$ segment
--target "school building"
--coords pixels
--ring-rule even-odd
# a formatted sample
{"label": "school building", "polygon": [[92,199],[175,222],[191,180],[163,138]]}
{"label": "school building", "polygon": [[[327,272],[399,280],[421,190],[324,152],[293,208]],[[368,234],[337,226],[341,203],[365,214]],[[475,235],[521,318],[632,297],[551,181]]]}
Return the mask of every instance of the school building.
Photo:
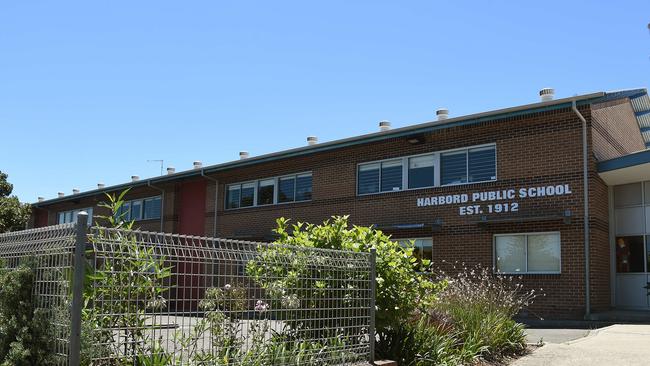
{"label": "school building", "polygon": [[540,90],[540,100],[530,104],[452,118],[446,109],[437,110],[437,120],[395,129],[383,120],[377,132],[320,144],[315,137],[309,137],[307,146],[259,156],[241,152],[239,160],[204,167],[198,160],[190,170],[177,172],[171,167],[166,175],[145,179],[134,176],[128,183],[64,195],[34,203],[32,227],[71,222],[80,210],[102,213],[96,204],[104,200],[104,194],[131,188],[124,212],[140,229],[194,235],[269,241],[278,216],[315,224],[333,215],[349,215],[353,224],[377,227],[397,240],[415,239],[419,254],[446,270],[455,262],[493,267],[497,272],[519,275],[527,288],[543,289],[546,296],[538,299],[530,312],[550,318],[579,319],[612,309],[649,310],[650,261],[650,149],[650,99],[645,89],[600,92],[558,99],[549,88]]}

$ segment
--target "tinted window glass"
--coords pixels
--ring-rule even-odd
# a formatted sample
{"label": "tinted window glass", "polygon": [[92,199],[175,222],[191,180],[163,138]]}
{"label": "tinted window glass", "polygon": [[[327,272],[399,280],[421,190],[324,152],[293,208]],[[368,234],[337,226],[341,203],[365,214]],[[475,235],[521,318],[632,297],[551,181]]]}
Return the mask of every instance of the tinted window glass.
{"label": "tinted window glass", "polygon": [[132,201],[131,204],[131,220],[138,220],[142,219],[142,201],[138,200],[136,201]]}
{"label": "tinted window glass", "polygon": [[279,178],[278,197],[278,202],[282,203],[286,202],[290,202],[294,201],[295,185],[295,177],[290,177],[286,178]]}
{"label": "tinted window glass", "polygon": [[161,197],[156,197],[154,198],[146,199],[144,202],[144,219],[157,219],[161,217]]}
{"label": "tinted window glass", "polygon": [[125,202],[122,207],[123,208],[122,213],[123,214],[121,218],[125,221],[129,221],[131,220],[130,211],[131,203],[129,202]]}
{"label": "tinted window glass", "polygon": [[276,180],[272,179],[265,180],[259,181],[258,196],[258,205],[264,205],[273,204],[274,200],[274,184]]}
{"label": "tinted window glass", "polygon": [[467,151],[459,151],[455,152],[445,153],[441,154],[441,184],[443,185],[450,184],[467,183]]}
{"label": "tinted window glass", "polygon": [[618,273],[639,272],[645,272],[644,256],[646,255],[644,252],[643,236],[629,236],[625,237],[616,237],[616,264]]}
{"label": "tinted window glass", "polygon": [[374,193],[379,192],[379,177],[380,163],[374,163],[372,164],[365,164],[359,166],[358,180],[358,193],[363,194]]}
{"label": "tinted window glass", "polygon": [[228,186],[227,192],[227,196],[226,200],[227,204],[227,208],[238,208],[240,203],[240,191],[241,193],[240,185],[230,185],[232,186]]}
{"label": "tinted window glass", "polygon": [[614,187],[614,199],[616,207],[621,207],[638,205],[642,205],[642,188],[641,183],[635,183],[631,184],[619,185]]}
{"label": "tinted window glass", "polygon": [[402,160],[397,160],[393,161],[381,162],[381,192],[394,191],[398,191],[402,189],[403,178],[402,177]]}
{"label": "tinted window glass", "polygon": [[409,188],[417,188],[434,186],[435,171],[434,166],[434,155],[428,155],[426,156],[413,157],[409,159],[409,173],[408,184]]}
{"label": "tinted window glass", "polygon": [[241,185],[241,193],[240,207],[248,207],[253,206],[254,202],[255,187],[255,183],[247,183]]}
{"label": "tinted window glass", "polygon": [[296,181],[296,201],[304,201],[312,199],[312,174],[304,174],[302,175],[298,175]]}
{"label": "tinted window glass", "polygon": [[496,151],[494,147],[487,147],[483,148],[469,149],[469,182],[476,182],[494,180],[496,179]]}

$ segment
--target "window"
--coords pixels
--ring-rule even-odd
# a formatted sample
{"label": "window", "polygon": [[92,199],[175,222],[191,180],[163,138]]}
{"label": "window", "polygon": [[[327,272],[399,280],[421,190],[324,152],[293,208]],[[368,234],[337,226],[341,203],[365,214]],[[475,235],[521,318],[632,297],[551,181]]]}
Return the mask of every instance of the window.
{"label": "window", "polygon": [[142,218],[142,209],[143,201],[139,200],[136,200],[131,202],[131,217],[130,215],[131,220],[141,220]]}
{"label": "window", "polygon": [[278,202],[280,203],[293,202],[295,199],[295,187],[296,181],[295,177],[285,177],[279,179],[278,192]]}
{"label": "window", "polygon": [[297,175],[296,180],[296,201],[307,201],[312,199],[312,174],[310,173],[303,174]]}
{"label": "window", "polygon": [[644,241],[643,236],[625,236],[625,237],[616,237],[616,267],[617,273],[624,273],[645,272],[644,255]]}
{"label": "window", "polygon": [[274,199],[275,179],[268,179],[259,181],[258,192],[258,205],[269,205],[274,203]]}
{"label": "window", "polygon": [[432,238],[416,238],[412,239],[398,239],[397,242],[403,246],[408,243],[413,242],[414,246],[414,254],[420,263],[423,259],[431,261],[433,260],[433,247]]}
{"label": "window", "polygon": [[230,185],[227,189],[226,208],[239,208],[240,202],[241,185]]}
{"label": "window", "polygon": [[435,155],[427,155],[425,156],[421,156],[409,158],[408,185],[409,189],[418,188],[431,187],[435,185],[435,170],[434,166],[435,162]]}
{"label": "window", "polygon": [[253,182],[249,183],[245,183],[241,185],[241,196],[240,207],[249,207],[254,206],[255,200],[254,201],[255,191],[255,184],[256,183]]}
{"label": "window", "polygon": [[74,223],[77,221],[77,217],[79,212],[84,211],[88,214],[88,219],[87,221],[88,225],[92,225],[93,211],[93,207],[86,208],[61,212],[58,213],[58,224]]}
{"label": "window", "polygon": [[560,273],[560,233],[531,233],[529,234],[496,235],[494,239],[494,250],[496,271],[502,273],[514,274],[527,273]]}
{"label": "window", "polygon": [[438,152],[422,155],[402,157],[398,159],[394,158],[382,161],[359,164],[357,174],[357,189],[358,195],[372,194],[383,192],[401,191],[406,188],[411,189],[416,189],[456,184],[463,184],[490,181],[496,180],[496,146],[493,144],[449,151]]}
{"label": "window", "polygon": [[162,201],[160,196],[149,198],[144,200],[144,220],[153,219],[157,219],[161,218],[162,210]]}
{"label": "window", "polygon": [[467,183],[467,153],[466,149],[461,151],[457,151],[441,154],[441,185]]}
{"label": "window", "polygon": [[226,188],[226,197],[225,201],[226,209],[232,209],[293,202],[307,201],[312,199],[312,172],[293,175],[270,178],[244,183],[229,184]]}
{"label": "window", "polygon": [[398,191],[402,190],[402,184],[403,180],[402,173],[402,160],[393,160],[391,161],[386,161],[381,163],[381,191],[383,192]]}
{"label": "window", "polygon": [[118,211],[116,216],[125,221],[135,221],[155,219],[159,219],[161,216],[161,196],[156,196],[143,199],[125,201]]}
{"label": "window", "polygon": [[373,163],[371,164],[364,164],[359,166],[358,173],[358,194],[364,194],[375,193],[379,192],[379,183],[380,171],[381,163]]}
{"label": "window", "polygon": [[468,178],[469,182],[476,182],[496,180],[496,150],[494,146],[487,147],[469,149],[468,162]]}

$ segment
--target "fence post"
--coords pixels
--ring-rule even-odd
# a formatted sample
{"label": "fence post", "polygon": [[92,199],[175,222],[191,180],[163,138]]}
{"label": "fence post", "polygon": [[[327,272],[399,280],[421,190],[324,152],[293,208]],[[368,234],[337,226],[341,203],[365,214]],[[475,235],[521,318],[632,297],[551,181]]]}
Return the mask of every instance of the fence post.
{"label": "fence post", "polygon": [[375,353],[376,331],[375,327],[376,289],[376,248],[372,247],[370,251],[370,311],[369,334],[369,350],[370,354],[369,361],[374,364],[375,358]]}
{"label": "fence post", "polygon": [[74,268],[72,298],[71,321],[69,348],[69,366],[79,366],[80,362],[81,315],[83,303],[83,292],[86,262],[85,257],[88,223],[88,214],[82,211],[77,215],[76,230],[76,240],[74,256]]}

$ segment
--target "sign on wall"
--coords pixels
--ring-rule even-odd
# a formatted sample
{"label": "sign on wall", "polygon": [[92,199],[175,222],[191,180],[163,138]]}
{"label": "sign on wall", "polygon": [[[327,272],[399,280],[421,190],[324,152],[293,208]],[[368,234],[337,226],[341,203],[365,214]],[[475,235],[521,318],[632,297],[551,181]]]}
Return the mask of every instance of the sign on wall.
{"label": "sign on wall", "polygon": [[438,206],[452,205],[459,204],[459,215],[494,214],[506,213],[519,211],[519,203],[517,200],[533,198],[560,196],[573,194],[568,183],[567,184],[516,188],[492,191],[486,191],[447,195],[434,196],[417,198],[417,207]]}

